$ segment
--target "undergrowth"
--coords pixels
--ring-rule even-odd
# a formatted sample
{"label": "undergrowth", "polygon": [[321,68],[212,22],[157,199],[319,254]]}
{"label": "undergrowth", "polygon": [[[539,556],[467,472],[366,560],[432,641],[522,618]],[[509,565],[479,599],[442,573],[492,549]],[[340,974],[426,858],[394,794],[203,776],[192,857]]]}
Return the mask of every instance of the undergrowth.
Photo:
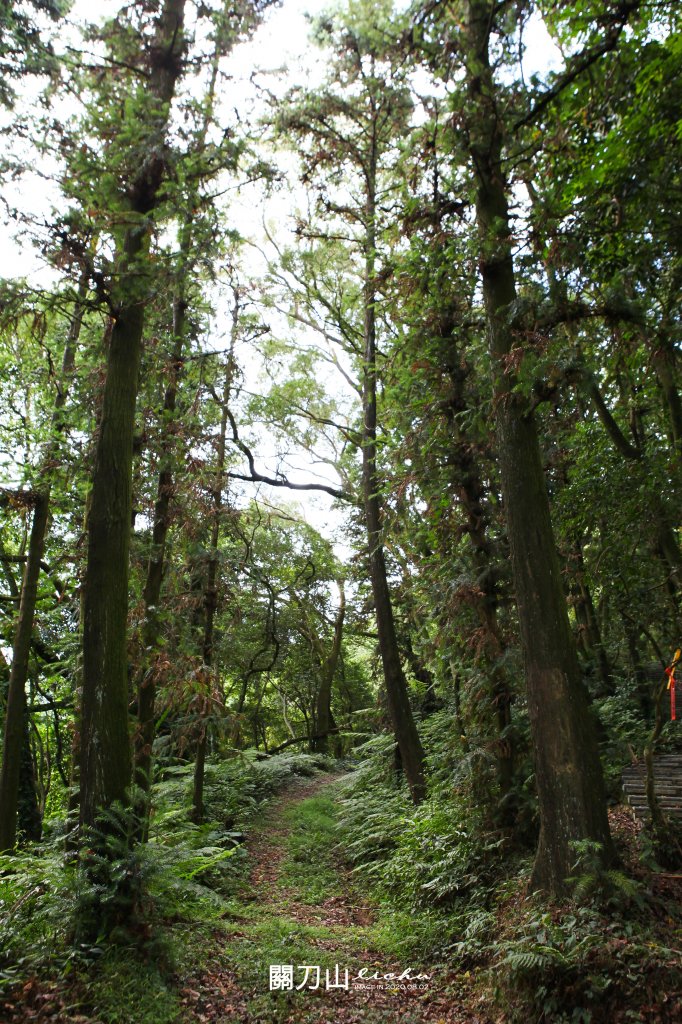
{"label": "undergrowth", "polygon": [[118,805],[109,809],[90,832],[79,863],[65,854],[66,821],[52,820],[45,841],[0,859],[0,993],[34,976],[67,978],[75,993],[85,990],[89,1007],[104,1024],[171,1024],[179,1019],[180,1010],[171,980],[174,969],[187,958],[188,926],[220,919],[238,886],[246,861],[242,843],[252,821],[268,799],[295,777],[308,776],[332,766],[325,756],[290,753],[262,761],[251,751],[228,760],[208,762],[206,770],[204,824],[193,824],[188,816],[193,766],[168,768],[154,790],[148,843],[139,845],[130,841],[136,825],[131,808]]}
{"label": "undergrowth", "polygon": [[481,798],[480,779],[468,782],[461,766],[453,765],[451,739],[434,729],[431,742],[438,770],[432,773],[429,799],[415,809],[406,788],[392,773],[392,739],[376,739],[365,745],[363,761],[346,789],[338,828],[339,848],[363,891],[380,904],[387,941],[398,955],[418,953],[426,963],[440,964],[461,976],[471,974],[486,997],[498,1003],[506,1021],[522,1024],[532,1021],[560,1024],[612,1024],[629,1021],[673,1021],[682,1018],[682,962],[679,951],[682,934],[680,906],[661,907],[642,882],[619,867],[604,868],[596,843],[575,843],[571,902],[555,907],[539,895],[528,895],[532,851],[519,850],[494,825],[494,809]]}

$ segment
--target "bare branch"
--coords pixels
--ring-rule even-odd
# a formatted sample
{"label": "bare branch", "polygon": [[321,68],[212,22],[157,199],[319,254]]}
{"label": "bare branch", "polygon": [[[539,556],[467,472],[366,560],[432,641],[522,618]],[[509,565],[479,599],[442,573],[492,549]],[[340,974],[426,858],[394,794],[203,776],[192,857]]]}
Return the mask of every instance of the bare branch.
{"label": "bare branch", "polygon": [[228,408],[227,415],[231,426],[234,442],[242,453],[246,456],[249,466],[249,475],[229,471],[226,475],[231,478],[251,482],[260,482],[275,487],[283,487],[291,490],[324,492],[340,500],[355,504],[355,499],[350,493],[328,485],[312,483],[299,483],[291,482],[282,473],[275,477],[271,477],[261,473],[256,469],[254,456],[249,448],[239,437],[236,423],[233,415]]}

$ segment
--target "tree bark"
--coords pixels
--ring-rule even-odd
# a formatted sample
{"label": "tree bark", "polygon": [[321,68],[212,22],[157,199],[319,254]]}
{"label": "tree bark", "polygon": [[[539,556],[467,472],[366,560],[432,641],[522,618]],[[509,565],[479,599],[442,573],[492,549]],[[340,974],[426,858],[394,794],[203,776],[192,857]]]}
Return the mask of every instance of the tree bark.
{"label": "tree bark", "polygon": [[[144,795],[141,811],[142,835],[145,831],[148,814],[148,795],[151,787],[152,749],[155,732],[155,710],[157,683],[157,659],[161,634],[160,600],[164,571],[166,543],[171,517],[171,500],[173,485],[173,467],[172,434],[164,437],[161,455],[162,466],[159,473],[152,531],[152,543],[143,595],[145,613],[142,632],[143,658],[137,691],[138,725],[134,741],[135,782]],[[174,301],[173,322],[173,350],[169,369],[170,375],[164,399],[164,422],[168,423],[175,413],[177,393],[181,373],[185,336],[186,302],[180,297]]]}
{"label": "tree bark", "polygon": [[674,347],[667,336],[660,334],[653,344],[652,360],[669,418],[673,449],[678,459],[682,456],[682,405],[676,379],[676,355]]}
{"label": "tree bark", "polygon": [[151,229],[150,214],[157,204],[164,171],[157,154],[163,145],[172,100],[182,67],[184,0],[164,0],[149,55],[151,66],[147,85],[151,106],[146,134],[145,158],[129,187],[130,205],[128,226],[118,252],[114,320],[108,349],[101,415],[97,437],[88,522],[87,564],[83,588],[83,686],[80,739],[80,826],[94,824],[98,811],[117,801],[126,802],[131,770],[128,701],[127,618],[128,604],[129,552],[132,511],[132,477],[134,425],[146,301],[150,284],[147,263]]}
{"label": "tree bark", "polygon": [[[400,657],[384,554],[379,475],[377,469],[377,375],[376,348],[376,283],[375,279],[377,142],[374,134],[371,143],[366,179],[364,299],[364,349],[362,394],[363,410],[362,483],[370,575],[389,714],[400,755],[402,768],[414,803],[419,804],[426,797],[426,782],[424,770],[424,753],[410,704],[407,683]],[[376,118],[372,119],[372,130],[376,134]]]}
{"label": "tree bark", "polygon": [[217,573],[219,561],[218,554],[223,505],[223,491],[226,479],[225,460],[228,413],[234,370],[234,351],[238,327],[240,305],[238,293],[235,288],[231,343],[225,373],[225,381],[221,406],[221,418],[214,483],[212,495],[213,499],[210,550],[204,594],[204,631],[202,653],[206,682],[205,707],[201,722],[194,770],[191,818],[197,825],[203,821],[204,813],[203,793],[209,728],[205,712],[210,701],[213,675],[214,633],[214,620],[218,602]]}
{"label": "tree bark", "polygon": [[613,857],[595,729],[570,627],[562,585],[536,426],[522,399],[513,392],[514,379],[509,358],[514,341],[508,313],[517,296],[507,195],[508,187],[502,160],[503,129],[496,103],[496,89],[490,62],[489,47],[494,5],[488,0],[468,0],[465,34],[466,52],[466,82],[469,103],[468,144],[476,187],[476,215],[480,238],[480,263],[494,385],[498,450],[524,659],[529,713],[534,751],[541,830],[530,886],[557,895],[565,894],[575,858],[572,843],[585,839],[599,843],[604,861]]}
{"label": "tree bark", "polygon": [[[162,442],[161,467],[158,480],[152,532],[152,543],[143,595],[144,606],[143,645],[144,655],[137,688],[138,726],[134,739],[134,758],[135,782],[145,796],[141,810],[142,837],[146,834],[152,771],[152,751],[155,734],[155,710],[157,686],[156,661],[161,639],[160,601],[165,565],[166,542],[171,520],[171,501],[174,479],[173,470],[174,460],[172,422],[175,414],[177,394],[182,375],[187,323],[187,280],[195,267],[192,258],[194,219],[192,212],[188,212],[181,231],[176,290],[173,302],[173,348],[169,369],[169,379],[164,398],[163,417],[166,428]],[[218,37],[211,67],[211,74],[206,95],[206,109],[196,142],[197,152],[203,151],[214,108],[221,44]],[[198,203],[200,197],[195,193],[194,202]]]}
{"label": "tree bark", "polygon": [[344,582],[339,580],[339,605],[336,617],[332,646],[329,654],[325,657],[321,642],[317,636],[321,668],[321,681],[317,696],[316,706],[314,734],[311,738],[311,747],[312,751],[328,753],[328,736],[333,728],[332,722],[331,701],[333,683],[341,652],[342,639],[346,605]]}
{"label": "tree bark", "polygon": [[444,316],[439,328],[442,338],[450,338],[450,347],[443,365],[450,379],[452,394],[445,411],[456,445],[451,458],[457,473],[458,495],[467,518],[467,529],[472,547],[473,561],[479,581],[472,596],[472,602],[485,636],[485,660],[496,733],[494,744],[499,790],[499,822],[506,827],[513,825],[515,814],[510,798],[513,784],[515,750],[510,728],[511,718],[512,692],[503,662],[506,644],[498,619],[499,590],[485,504],[485,491],[482,472],[473,447],[463,428],[461,414],[468,408],[463,392],[464,381],[470,371],[455,347],[457,326],[450,316]]}
{"label": "tree bark", "polygon": [[24,716],[19,785],[17,819],[17,831],[24,839],[36,842],[41,840],[42,826],[41,806],[39,801],[36,774],[36,761],[31,748],[30,734],[29,711],[26,707]]}
{"label": "tree bark", "polygon": [[572,577],[572,597],[578,628],[578,641],[582,647],[585,655],[597,671],[602,696],[612,695],[614,691],[613,672],[603,642],[591,593],[585,581],[585,567],[581,540],[577,540],[569,559],[569,565]]}
{"label": "tree bark", "polygon": [[33,515],[30,539],[22,586],[19,610],[13,646],[13,657],[10,672],[4,727],[2,770],[0,774],[0,852],[11,851],[15,846],[23,742],[27,716],[25,687],[27,678],[37,592],[49,513],[49,491],[33,494]]}

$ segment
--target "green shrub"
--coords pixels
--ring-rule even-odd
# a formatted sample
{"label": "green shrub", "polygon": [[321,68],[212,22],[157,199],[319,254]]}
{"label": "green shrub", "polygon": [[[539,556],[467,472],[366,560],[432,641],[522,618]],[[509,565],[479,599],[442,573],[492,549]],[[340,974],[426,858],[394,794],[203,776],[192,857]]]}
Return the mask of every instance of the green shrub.
{"label": "green shrub", "polygon": [[551,911],[532,900],[528,908],[516,913],[513,935],[488,947],[493,962],[489,972],[495,983],[497,996],[507,1009],[510,1022],[525,1022],[534,1019],[561,1024],[611,1024],[616,1007],[632,1006],[632,1020],[643,1020],[637,1009],[647,1002],[652,1003],[666,991],[680,991],[680,955],[661,944],[645,923],[639,926],[625,919],[604,916],[594,907],[573,907]]}
{"label": "green shrub", "polygon": [[[113,805],[88,832],[78,864],[64,857],[64,829],[53,823],[49,840],[0,859],[0,985],[11,985],[33,971],[77,971],[84,961],[102,960],[108,948],[126,949],[164,962],[171,957],[165,922],[216,918],[226,909],[224,900],[236,890],[245,859],[241,843],[243,830],[264,801],[289,780],[329,768],[331,762],[323,756],[291,753],[259,762],[253,752],[226,762],[211,762],[207,767],[206,800],[210,813],[205,824],[197,825],[188,820],[186,796],[191,785],[192,766],[167,769],[165,780],[155,787],[148,842],[142,845],[132,841],[137,827],[131,795],[130,805]],[[239,827],[224,827],[231,820]]]}
{"label": "green shrub", "polygon": [[394,894],[397,902],[414,908],[452,904],[455,899],[489,887],[503,840],[499,835],[487,833],[477,812],[462,799],[453,799],[443,804],[432,800],[422,804],[403,820],[394,850],[387,862],[383,875],[387,889]]}

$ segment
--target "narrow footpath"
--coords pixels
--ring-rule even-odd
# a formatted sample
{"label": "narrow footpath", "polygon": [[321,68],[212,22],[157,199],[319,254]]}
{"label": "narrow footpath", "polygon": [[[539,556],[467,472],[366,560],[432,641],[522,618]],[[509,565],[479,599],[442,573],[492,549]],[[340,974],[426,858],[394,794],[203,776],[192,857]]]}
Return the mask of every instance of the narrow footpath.
{"label": "narrow footpath", "polygon": [[248,1024],[362,1024],[490,1024],[492,1019],[479,1004],[470,978],[453,975],[442,966],[408,960],[395,947],[389,921],[356,894],[349,872],[339,863],[335,822],[343,777],[328,775],[300,781],[275,798],[248,839],[250,871],[246,884],[223,918],[223,926],[211,944],[215,951],[200,974],[185,980],[182,996],[187,1021],[209,1024],[238,1021]]}

